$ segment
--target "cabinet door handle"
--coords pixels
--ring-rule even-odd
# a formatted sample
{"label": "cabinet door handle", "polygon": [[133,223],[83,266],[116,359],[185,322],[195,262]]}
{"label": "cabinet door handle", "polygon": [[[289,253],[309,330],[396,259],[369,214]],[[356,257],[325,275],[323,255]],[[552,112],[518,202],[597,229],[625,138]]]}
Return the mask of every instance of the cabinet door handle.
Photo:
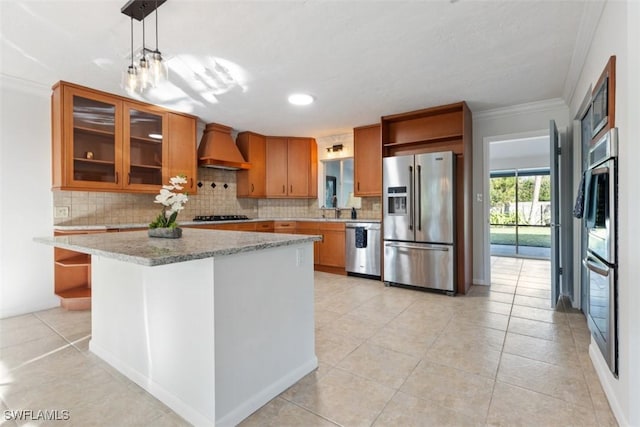
{"label": "cabinet door handle", "polygon": [[194,186],[194,179],[192,178],[190,178],[190,187],[193,188]]}
{"label": "cabinet door handle", "polygon": [[284,194],[286,191],[285,185],[283,185],[282,188],[283,188],[282,193]]}
{"label": "cabinet door handle", "polygon": [[119,175],[117,171],[115,173],[115,183],[117,184],[119,181]]}
{"label": "cabinet door handle", "polygon": [[131,183],[131,173],[128,173],[127,185],[130,185]]}
{"label": "cabinet door handle", "polygon": [[251,187],[251,193],[255,192],[254,191],[254,185],[252,182]]}
{"label": "cabinet door handle", "polygon": [[357,190],[360,191],[360,183],[358,180],[357,185]]}
{"label": "cabinet door handle", "polygon": [[290,193],[293,193],[293,187],[291,184],[290,189]]}

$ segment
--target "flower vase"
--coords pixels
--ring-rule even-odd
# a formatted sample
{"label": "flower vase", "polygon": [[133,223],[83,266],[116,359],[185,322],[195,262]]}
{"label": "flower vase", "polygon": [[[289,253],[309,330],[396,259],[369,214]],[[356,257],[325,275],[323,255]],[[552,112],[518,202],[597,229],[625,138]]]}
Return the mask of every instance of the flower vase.
{"label": "flower vase", "polygon": [[182,237],[182,229],[177,227],[173,228],[167,228],[148,228],[148,236],[150,237],[165,238],[169,238],[174,239]]}

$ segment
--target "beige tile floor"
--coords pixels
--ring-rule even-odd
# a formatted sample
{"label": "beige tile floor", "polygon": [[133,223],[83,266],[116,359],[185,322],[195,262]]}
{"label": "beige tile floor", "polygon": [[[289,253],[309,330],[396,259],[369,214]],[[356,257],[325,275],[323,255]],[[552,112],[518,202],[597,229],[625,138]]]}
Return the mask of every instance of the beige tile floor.
{"label": "beige tile floor", "polygon": [[[456,297],[383,286],[379,282],[316,272],[316,350],[320,367],[245,420],[242,426],[462,426],[466,425],[505,426],[603,426],[616,424],[588,356],[589,333],[583,315],[565,307],[549,310],[549,263],[542,261],[492,257],[492,287],[473,287],[469,295]],[[87,351],[90,334],[90,313],[53,309],[0,321],[0,410],[37,409],[69,410],[70,420],[51,425],[108,426],[179,426],[188,425],[168,408]],[[3,416],[0,422],[8,426],[17,424]]]}

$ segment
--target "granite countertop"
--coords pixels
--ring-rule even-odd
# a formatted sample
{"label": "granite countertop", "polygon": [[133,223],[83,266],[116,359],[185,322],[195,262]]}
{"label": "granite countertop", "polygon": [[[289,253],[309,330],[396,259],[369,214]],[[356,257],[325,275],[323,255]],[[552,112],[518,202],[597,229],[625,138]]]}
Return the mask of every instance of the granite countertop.
{"label": "granite countertop", "polygon": [[[179,221],[179,226],[189,226],[211,224],[241,223],[248,222],[277,221],[292,221],[325,222],[343,222],[341,223],[354,222],[381,223],[381,219],[374,219],[326,218],[292,217],[280,218],[258,218],[246,220],[212,221]],[[59,231],[101,230],[123,230],[135,228],[148,228],[148,223],[112,224],[90,225],[83,225],[68,223],[54,226],[54,230]]]}
{"label": "granite countertop", "polygon": [[205,230],[184,228],[182,238],[176,239],[152,238],[147,236],[147,231],[133,231],[125,233],[104,233],[75,235],[52,237],[37,237],[33,239],[37,242],[92,255],[97,255],[137,264],[148,266],[162,265],[218,256],[223,256],[246,252],[310,242],[320,240],[320,236],[314,236],[214,230]]}

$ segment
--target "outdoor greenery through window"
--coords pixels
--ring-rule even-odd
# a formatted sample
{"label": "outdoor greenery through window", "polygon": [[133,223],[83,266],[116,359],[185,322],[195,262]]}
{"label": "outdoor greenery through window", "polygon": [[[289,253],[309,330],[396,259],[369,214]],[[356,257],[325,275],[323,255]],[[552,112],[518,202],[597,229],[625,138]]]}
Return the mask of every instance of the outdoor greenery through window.
{"label": "outdoor greenery through window", "polygon": [[490,235],[492,254],[536,256],[537,257],[548,257],[550,245],[551,200],[550,178],[548,169],[495,171],[491,173],[490,188],[491,207],[490,212]]}

